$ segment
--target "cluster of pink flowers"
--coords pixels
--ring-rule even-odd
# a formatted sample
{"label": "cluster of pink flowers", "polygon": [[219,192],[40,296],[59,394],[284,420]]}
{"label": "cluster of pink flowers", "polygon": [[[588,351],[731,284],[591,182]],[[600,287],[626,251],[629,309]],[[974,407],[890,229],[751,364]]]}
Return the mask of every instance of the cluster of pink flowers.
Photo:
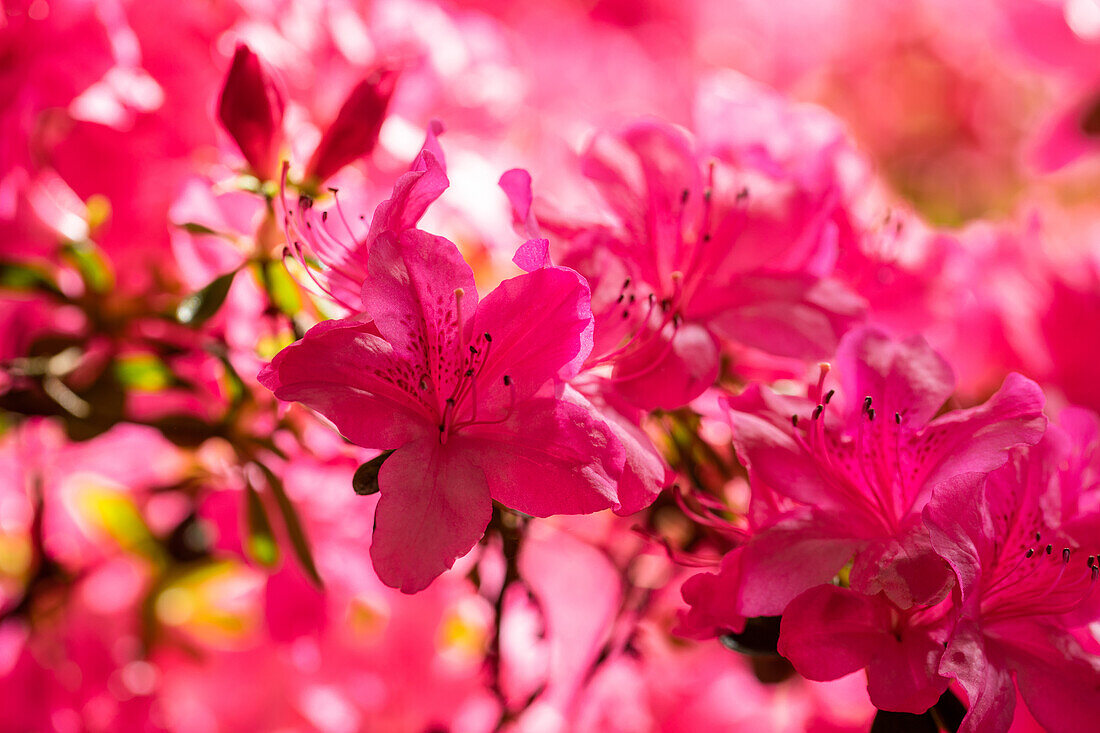
{"label": "cluster of pink flowers", "polygon": [[735,730],[1091,731],[1100,698],[1100,208],[1090,193],[1100,181],[1100,7],[1090,0],[633,2],[374,0],[183,3],[160,0],[0,0],[0,733],[34,731],[423,731],[540,733]]}

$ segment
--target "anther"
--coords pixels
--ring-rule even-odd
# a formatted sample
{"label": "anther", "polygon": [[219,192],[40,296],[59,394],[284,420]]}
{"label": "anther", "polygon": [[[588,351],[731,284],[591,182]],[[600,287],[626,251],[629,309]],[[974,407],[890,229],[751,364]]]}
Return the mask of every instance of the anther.
{"label": "anther", "polygon": [[1062,552],[1063,562],[1068,564],[1070,562],[1071,552],[1070,548],[1064,548]]}
{"label": "anther", "polygon": [[873,401],[871,396],[868,395],[864,398],[862,410],[866,412],[871,409]]}
{"label": "anther", "polygon": [[901,412],[895,412],[895,421],[898,426],[902,423],[902,417],[900,413]]}
{"label": "anther", "polygon": [[1035,549],[1033,548],[1029,548],[1025,554],[1025,558],[1030,558],[1034,555],[1035,551]]}
{"label": "anther", "polygon": [[835,393],[835,389],[830,389],[824,396],[824,404],[829,404],[831,400]]}
{"label": "anther", "polygon": [[813,419],[815,420],[819,418],[825,407],[821,404],[818,404],[815,408],[813,412]]}
{"label": "anther", "polygon": [[712,197],[713,191],[709,186],[704,190],[703,195],[705,200],[709,202]]}
{"label": "anther", "polygon": [[1053,545],[1051,544],[1047,544],[1045,550],[1045,551],[1047,555],[1051,555],[1052,553]]}
{"label": "anther", "polygon": [[620,294],[617,299],[616,303],[622,303],[625,298],[625,294]]}
{"label": "anther", "polygon": [[627,277],[624,281],[622,288],[624,290],[630,286],[631,282],[631,277]]}
{"label": "anther", "polygon": [[467,369],[465,373],[465,377],[472,377],[474,374],[474,370],[472,369]]}
{"label": "anther", "polygon": [[622,313],[622,318],[626,320],[629,316],[629,310],[624,310]]}
{"label": "anther", "polygon": [[492,337],[490,333],[486,332],[483,334],[486,341],[491,343],[492,341]]}
{"label": "anther", "polygon": [[503,378],[503,382],[505,386],[511,386],[512,382],[511,377],[508,375],[504,375]]}
{"label": "anther", "polygon": [[871,408],[867,410],[867,415],[869,420],[872,421],[876,418],[875,417],[876,412],[874,408]]}
{"label": "anther", "polygon": [[796,413],[791,416],[791,420],[793,427],[797,428],[798,425],[799,417]]}
{"label": "anther", "polygon": [[1039,542],[1041,539],[1041,532],[1037,531],[1036,530],[1035,537],[1036,542]]}
{"label": "anther", "polygon": [[468,347],[471,354],[472,355],[476,355],[481,352],[475,347],[476,346],[471,345]]}
{"label": "anther", "polygon": [[327,210],[322,212],[321,216],[322,222],[327,222],[328,215],[328,211]]}
{"label": "anther", "polygon": [[686,204],[689,198],[690,194],[689,189],[685,188],[681,194],[681,205]]}

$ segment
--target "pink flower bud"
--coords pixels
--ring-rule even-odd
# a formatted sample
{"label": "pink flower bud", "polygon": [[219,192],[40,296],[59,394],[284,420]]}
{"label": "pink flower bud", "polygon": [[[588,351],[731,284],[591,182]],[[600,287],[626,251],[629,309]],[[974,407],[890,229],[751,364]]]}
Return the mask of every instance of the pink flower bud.
{"label": "pink flower bud", "polygon": [[236,142],[254,174],[262,180],[274,177],[282,119],[285,105],[281,94],[258,56],[241,43],[237,48],[219,98],[218,116],[225,129]]}
{"label": "pink flower bud", "polygon": [[376,143],[398,75],[397,70],[382,68],[376,70],[352,89],[333,122],[325,132],[308,165],[306,178],[315,178],[318,182],[323,181],[357,158],[370,153]]}

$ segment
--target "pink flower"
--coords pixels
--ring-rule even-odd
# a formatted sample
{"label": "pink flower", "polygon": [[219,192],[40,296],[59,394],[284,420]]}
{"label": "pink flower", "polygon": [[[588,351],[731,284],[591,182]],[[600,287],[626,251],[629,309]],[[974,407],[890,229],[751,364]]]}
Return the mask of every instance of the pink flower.
{"label": "pink flower", "polygon": [[1079,621],[1096,619],[1095,603],[1085,605],[1092,598],[1100,568],[1095,555],[1086,556],[1099,538],[1092,535],[1089,549],[1083,549],[1062,530],[1060,506],[1065,494],[1073,491],[1062,468],[1081,451],[1057,426],[1052,426],[1042,443],[1026,451],[1018,451],[1008,465],[988,475],[967,473],[937,486],[924,513],[934,549],[949,562],[958,580],[957,603],[959,617],[940,664],[939,673],[957,678],[969,697],[969,711],[960,732],[1008,731],[1016,704],[1012,678],[1032,714],[1049,731],[1074,731],[1092,728],[1100,700],[1100,663],[1084,650],[1072,631]]}
{"label": "pink flower", "polygon": [[771,501],[775,508],[743,550],[741,607],[746,616],[780,614],[788,602],[804,590],[829,580],[854,556],[851,577],[852,589],[872,595],[881,591],[902,609],[940,601],[948,591],[949,575],[930,547],[919,516],[935,484],[964,472],[986,472],[1002,466],[1010,447],[1037,442],[1044,428],[1043,395],[1036,384],[1013,373],[984,405],[935,416],[954,388],[950,366],[919,337],[900,342],[873,328],[863,328],[845,336],[837,356],[842,391],[824,390],[825,373],[809,399],[785,398],[754,388],[730,401],[735,447],[750,471],[757,506]]}
{"label": "pink flower", "polygon": [[592,324],[587,285],[576,273],[562,268],[545,268],[506,281],[479,303],[472,272],[452,243],[417,230],[406,230],[398,236],[385,232],[372,245],[362,302],[373,323],[360,317],[321,323],[281,353],[258,376],[280,399],[301,401],[331,420],[350,441],[366,447],[396,451],[385,460],[378,478],[381,492],[370,555],[381,580],[408,593],[425,587],[479,539],[491,515],[491,499],[528,514],[586,513],[617,505],[616,486],[625,459],[610,430],[585,409],[556,397],[549,383],[557,373],[575,374],[590,350]]}
{"label": "pink flower", "polygon": [[[563,263],[577,268],[592,282],[597,341],[587,367],[613,365],[610,379],[616,390],[639,407],[673,409],[699,396],[718,376],[720,342],[727,340],[786,357],[815,358],[831,353],[837,339],[860,314],[860,299],[817,273],[835,245],[836,227],[830,218],[836,206],[835,196],[798,192],[765,204],[782,210],[777,220],[748,208],[744,172],[712,161],[705,172],[691,138],[676,128],[657,122],[636,123],[618,135],[599,135],[585,154],[582,166],[616,216],[617,227],[559,224],[553,228],[570,242]],[[767,250],[755,246],[759,239],[767,240]],[[787,245],[775,251],[776,241]]]}

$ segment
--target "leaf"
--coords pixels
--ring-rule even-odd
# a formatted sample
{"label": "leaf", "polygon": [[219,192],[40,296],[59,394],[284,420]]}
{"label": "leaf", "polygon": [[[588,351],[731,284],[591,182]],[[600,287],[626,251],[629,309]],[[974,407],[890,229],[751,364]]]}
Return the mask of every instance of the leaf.
{"label": "leaf", "polygon": [[217,236],[220,234],[212,229],[202,224],[194,222],[186,222],[184,223],[177,226],[179,226],[189,233],[197,235],[212,235]]}
{"label": "leaf", "polygon": [[383,463],[394,451],[386,450],[371,460],[358,467],[352,478],[352,487],[356,494],[363,496],[370,495],[379,492],[378,476]]}
{"label": "leaf", "polygon": [[250,557],[265,568],[273,568],[279,561],[279,549],[266,511],[257,491],[249,484],[246,488],[246,500],[247,534],[246,549]]}
{"label": "leaf", "polygon": [[134,354],[121,357],[114,364],[115,375],[122,387],[146,391],[160,391],[172,385],[174,380],[173,374],[163,362],[154,355],[146,354]]}
{"label": "leaf", "polygon": [[282,312],[292,317],[301,311],[303,304],[298,286],[281,261],[270,261],[264,264],[263,275],[264,286],[272,303]]}
{"label": "leaf", "polygon": [[234,270],[217,278],[200,290],[186,297],[179,305],[176,312],[177,319],[182,323],[194,326],[200,325],[216,314],[226,299],[236,273]]}
{"label": "leaf", "polygon": [[323,588],[323,582],[316,567],[309,544],[308,539],[295,509],[285,491],[282,481],[264,464],[255,462],[264,474],[271,489],[283,519],[291,543],[299,563],[316,587]]}
{"label": "leaf", "polygon": [[48,292],[56,296],[62,296],[61,292],[48,274],[32,266],[8,262],[0,262],[0,287],[21,290],[40,290]]}
{"label": "leaf", "polygon": [[108,260],[100,248],[91,241],[69,242],[62,248],[62,254],[78,272],[89,291],[97,293],[105,293],[113,287],[114,281],[114,276]]}

